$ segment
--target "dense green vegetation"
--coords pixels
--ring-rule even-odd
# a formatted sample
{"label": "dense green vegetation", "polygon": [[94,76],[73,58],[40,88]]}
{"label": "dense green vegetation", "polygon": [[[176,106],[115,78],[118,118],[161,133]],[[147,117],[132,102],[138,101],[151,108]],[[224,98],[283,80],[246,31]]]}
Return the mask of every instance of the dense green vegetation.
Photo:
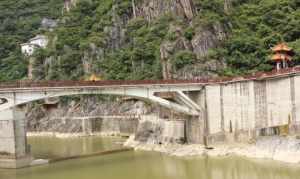
{"label": "dense green vegetation", "polygon": [[20,49],[20,44],[25,42],[39,32],[39,28],[43,17],[53,18],[57,18],[61,16],[62,8],[62,0],[2,0],[0,2],[0,67],[0,80],[10,80],[24,78],[26,75],[27,61],[22,55]]}
{"label": "dense green vegetation", "polygon": [[270,64],[270,48],[280,42],[287,42],[289,46],[293,47],[296,54],[294,58],[297,65],[300,61],[300,0],[249,0],[241,4],[236,4],[234,9],[229,17],[233,28],[230,31],[230,35],[227,41],[225,41],[223,48],[220,49],[219,57],[224,57],[229,65],[227,72],[241,73],[260,70],[269,70],[273,67]]}
{"label": "dense green vegetation", "polygon": [[[19,45],[40,32],[39,27],[42,17],[59,18],[61,24],[52,32],[45,32],[50,38],[51,42],[46,50],[39,50],[35,55],[36,61],[34,74],[40,79],[84,79],[84,72],[82,66],[82,59],[89,59],[92,64],[91,72],[99,74],[108,79],[142,79],[161,78],[160,45],[165,40],[174,41],[174,34],[168,34],[170,23],[180,24],[184,30],[184,36],[187,40],[191,40],[199,27],[211,28],[216,22],[222,24],[226,29],[228,37],[215,49],[211,50],[207,59],[218,59],[226,62],[227,68],[219,72],[224,75],[234,75],[263,70],[270,70],[272,67],[269,60],[270,47],[279,42],[284,41],[294,48],[296,54],[294,58],[296,64],[300,62],[300,0],[232,0],[232,7],[229,12],[224,13],[224,0],[193,0],[199,14],[193,19],[192,25],[177,17],[167,14],[157,18],[149,23],[144,19],[140,17],[133,19],[132,14],[131,0],[80,0],[75,8],[62,16],[62,0],[1,0],[0,5],[0,19],[1,23],[0,32],[0,80],[23,79],[26,75],[26,69],[27,59],[21,55]],[[172,58],[172,62],[176,70],[188,65],[195,63],[199,60],[192,52],[184,50],[175,53]],[[46,75],[44,62],[47,57],[54,58],[51,71]],[[125,36],[111,39],[112,32],[123,27]]]}
{"label": "dense green vegetation", "polygon": [[158,78],[159,70],[159,47],[168,26],[168,17],[163,17],[149,24],[146,20],[139,18],[129,21],[129,24],[124,25],[127,30],[125,36],[124,42],[121,48],[116,49],[112,47],[114,43],[118,44],[120,42],[113,42],[109,37],[110,33],[113,32],[116,25],[122,22],[113,23],[113,16],[119,16],[114,19],[120,21],[127,18],[131,15],[131,4],[129,0],[118,1],[113,9],[111,0],[98,1],[86,0],[81,0],[72,11],[63,18],[63,22],[60,27],[55,30],[52,35],[57,36],[57,40],[51,50],[50,54],[60,58],[56,71],[60,73],[50,74],[50,79],[77,79],[83,76],[83,71],[81,70],[81,59],[88,54],[92,54],[95,49],[91,49],[91,44],[102,50],[100,57],[93,55],[87,55],[93,63],[92,72],[102,74],[105,78],[114,79],[135,79]]}

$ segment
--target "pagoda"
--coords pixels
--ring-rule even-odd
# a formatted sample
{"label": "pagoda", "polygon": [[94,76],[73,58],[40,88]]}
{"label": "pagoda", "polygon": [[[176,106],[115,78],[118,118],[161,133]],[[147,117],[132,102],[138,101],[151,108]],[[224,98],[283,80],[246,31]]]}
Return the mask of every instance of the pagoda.
{"label": "pagoda", "polygon": [[89,77],[88,81],[101,81],[101,77],[96,75],[97,74],[93,74]]}
{"label": "pagoda", "polygon": [[276,62],[276,69],[278,70],[282,68],[288,68],[290,63],[292,59],[293,54],[293,50],[290,48],[284,43],[280,43],[272,48],[273,54],[272,58],[271,59]]}

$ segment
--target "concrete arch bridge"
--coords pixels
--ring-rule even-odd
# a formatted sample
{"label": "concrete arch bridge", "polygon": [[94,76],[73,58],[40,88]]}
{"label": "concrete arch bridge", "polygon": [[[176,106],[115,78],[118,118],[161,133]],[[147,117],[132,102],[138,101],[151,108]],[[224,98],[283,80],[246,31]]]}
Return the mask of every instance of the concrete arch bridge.
{"label": "concrete arch bridge", "polygon": [[[278,127],[284,126],[288,126],[290,133],[296,134],[300,134],[300,67],[296,67],[267,73],[258,73],[253,75],[234,78],[222,78],[206,80],[170,80],[122,81],[56,81],[34,82],[23,81],[8,83],[0,83],[0,168],[16,168],[28,165],[30,158],[27,150],[25,124],[24,122],[25,116],[22,110],[16,106],[42,99],[63,96],[82,94],[107,94],[134,97],[139,99],[148,101],[187,115],[197,116],[187,120],[186,133],[189,143],[203,143],[203,135],[211,143],[230,140],[241,141],[251,139],[259,134],[271,134],[277,131]],[[161,96],[166,93],[171,93],[173,98],[170,100]]]}
{"label": "concrete arch bridge", "polygon": [[[188,93],[197,93],[203,88],[204,84],[196,80],[167,80],[161,81],[157,80],[149,80],[145,81],[52,81],[38,82],[24,81],[5,83],[0,83],[0,158],[2,154],[4,160],[0,159],[0,167],[17,168],[28,164],[28,154],[26,140],[26,132],[24,120],[25,116],[24,112],[18,106],[38,100],[56,97],[65,96],[89,94],[105,94],[131,97],[157,104],[183,114],[194,116],[198,116],[201,111],[201,107],[193,100],[189,97]],[[174,97],[172,101],[161,97],[157,94],[163,94],[165,93],[171,93]]]}
{"label": "concrete arch bridge", "polygon": [[[151,102],[187,115],[199,115],[199,111],[201,110],[200,106],[195,103],[187,94],[189,92],[195,92],[199,91],[203,88],[204,84],[200,83],[196,80],[171,80],[157,81],[153,80],[154,81],[77,81],[54,81],[36,82],[22,81],[14,83],[4,83],[0,84],[0,111],[9,110],[16,106],[28,103],[38,100],[56,97],[87,94],[103,94],[123,96],[131,97]],[[171,101],[160,97],[159,93],[171,93],[175,96],[175,101]]]}

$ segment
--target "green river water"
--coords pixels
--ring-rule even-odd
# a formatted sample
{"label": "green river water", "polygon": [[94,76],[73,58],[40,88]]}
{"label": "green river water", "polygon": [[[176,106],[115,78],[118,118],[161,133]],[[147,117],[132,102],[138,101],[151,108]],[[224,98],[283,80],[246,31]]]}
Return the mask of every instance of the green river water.
{"label": "green river water", "polygon": [[[46,165],[14,170],[0,170],[0,179],[300,179],[300,167],[294,166],[272,161],[260,160],[250,160],[237,157],[210,158],[204,157],[185,158],[171,157],[163,154],[151,152],[144,152],[130,151],[115,154],[79,159],[70,160]],[[56,158],[89,153],[104,150],[122,148],[121,142],[125,139],[115,138],[101,138],[97,137],[70,139],[62,139],[35,137],[28,140],[32,147],[31,148],[33,155],[37,158]]]}

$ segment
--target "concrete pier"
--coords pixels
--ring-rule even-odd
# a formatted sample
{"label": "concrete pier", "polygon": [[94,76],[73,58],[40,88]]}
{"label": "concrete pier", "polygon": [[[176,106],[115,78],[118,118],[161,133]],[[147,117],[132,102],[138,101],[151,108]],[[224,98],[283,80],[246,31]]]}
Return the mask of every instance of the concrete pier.
{"label": "concrete pier", "polygon": [[21,168],[29,165],[32,159],[31,158],[30,153],[28,149],[26,138],[26,132],[24,118],[25,120],[25,114],[21,108],[17,107],[0,112],[0,168]]}

